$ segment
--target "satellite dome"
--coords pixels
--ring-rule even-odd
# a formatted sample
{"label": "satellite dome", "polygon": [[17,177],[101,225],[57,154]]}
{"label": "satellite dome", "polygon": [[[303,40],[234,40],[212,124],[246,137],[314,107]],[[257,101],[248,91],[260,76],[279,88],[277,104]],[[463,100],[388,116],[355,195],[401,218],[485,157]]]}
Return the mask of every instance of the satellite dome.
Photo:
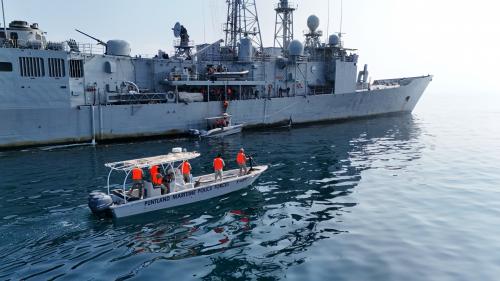
{"label": "satellite dome", "polygon": [[334,34],[329,36],[329,45],[336,46],[339,44],[339,40],[340,41],[338,36]]}
{"label": "satellite dome", "polygon": [[307,25],[311,32],[312,32],[316,31],[319,26],[320,22],[320,20],[316,15],[312,15],[308,17],[307,21]]}
{"label": "satellite dome", "polygon": [[291,41],[288,47],[289,54],[292,56],[300,56],[303,54],[304,48],[303,43],[298,40],[295,40]]}

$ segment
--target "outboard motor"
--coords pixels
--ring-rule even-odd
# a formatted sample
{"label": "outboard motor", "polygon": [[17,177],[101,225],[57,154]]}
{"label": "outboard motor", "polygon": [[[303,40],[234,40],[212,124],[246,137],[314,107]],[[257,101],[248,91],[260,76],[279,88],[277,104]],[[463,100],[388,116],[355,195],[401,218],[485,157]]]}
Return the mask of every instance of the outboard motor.
{"label": "outboard motor", "polygon": [[98,216],[102,216],[111,215],[110,208],[111,205],[113,205],[113,198],[110,196],[104,193],[96,191],[90,193],[88,199],[88,205],[91,210],[94,214]]}

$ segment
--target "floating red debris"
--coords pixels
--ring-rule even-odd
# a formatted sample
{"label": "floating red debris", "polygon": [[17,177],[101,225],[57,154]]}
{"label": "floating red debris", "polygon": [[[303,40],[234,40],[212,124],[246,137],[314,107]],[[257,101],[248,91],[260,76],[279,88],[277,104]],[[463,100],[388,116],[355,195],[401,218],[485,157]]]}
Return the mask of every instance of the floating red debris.
{"label": "floating red debris", "polygon": [[251,220],[247,217],[244,217],[239,220],[242,222],[247,223]]}
{"label": "floating red debris", "polygon": [[224,230],[225,229],[221,227],[218,227],[213,229],[214,231],[214,232],[218,233],[222,233]]}
{"label": "floating red debris", "polygon": [[232,214],[237,215],[241,215],[244,213],[240,210],[233,210],[229,212]]}
{"label": "floating red debris", "polygon": [[229,240],[230,239],[226,236],[225,238],[219,240],[220,243],[223,244],[227,243]]}

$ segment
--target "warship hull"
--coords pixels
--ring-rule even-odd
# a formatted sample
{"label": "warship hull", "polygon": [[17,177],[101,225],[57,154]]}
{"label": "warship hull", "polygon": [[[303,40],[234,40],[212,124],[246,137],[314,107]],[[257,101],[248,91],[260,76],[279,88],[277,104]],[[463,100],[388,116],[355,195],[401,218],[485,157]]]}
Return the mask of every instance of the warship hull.
{"label": "warship hull", "polygon": [[[70,108],[17,108],[0,110],[0,148],[9,148],[58,144],[107,141],[154,136],[173,136],[180,135],[192,128],[202,128],[206,125],[204,120],[209,116],[216,116],[224,112],[220,101],[212,102],[172,103],[120,105],[109,105],[81,106]],[[432,79],[432,75],[405,79],[406,83],[398,87],[357,91],[351,93],[293,96],[294,97],[267,98],[231,101],[227,112],[232,115],[234,123],[244,123],[250,127],[270,126],[291,120],[294,124],[342,120],[396,113],[412,112],[424,91]]]}

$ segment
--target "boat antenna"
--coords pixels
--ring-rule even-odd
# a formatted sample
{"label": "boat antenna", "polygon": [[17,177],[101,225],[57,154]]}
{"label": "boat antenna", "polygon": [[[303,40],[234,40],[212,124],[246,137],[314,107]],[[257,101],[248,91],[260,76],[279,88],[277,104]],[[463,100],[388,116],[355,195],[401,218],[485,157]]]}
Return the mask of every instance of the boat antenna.
{"label": "boat antenna", "polygon": [[339,39],[341,40],[339,40],[341,44],[342,31],[343,17],[343,0],[341,0],[341,1],[340,5],[341,3],[340,11],[341,9],[340,22],[340,28]]}
{"label": "boat antenna", "polygon": [[330,19],[330,0],[327,0],[327,7],[328,11],[327,16],[327,35],[325,41],[328,42],[329,35]]}
{"label": "boat antenna", "polygon": [[4,6],[4,2],[5,1],[1,0],[2,9],[3,21],[3,27],[5,35],[5,38],[7,38],[7,33],[6,24],[5,17]]}

